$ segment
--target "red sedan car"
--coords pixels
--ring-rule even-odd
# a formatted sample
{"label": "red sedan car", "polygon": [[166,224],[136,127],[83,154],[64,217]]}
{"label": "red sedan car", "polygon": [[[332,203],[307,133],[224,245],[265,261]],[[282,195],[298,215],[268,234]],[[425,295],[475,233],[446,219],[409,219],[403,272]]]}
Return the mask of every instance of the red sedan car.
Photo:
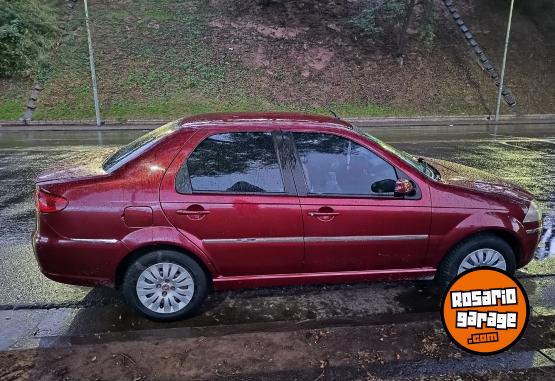
{"label": "red sedan car", "polygon": [[442,160],[417,159],[392,147],[338,119],[300,114],[217,114],[197,116],[169,123],[124,146],[103,162],[39,175],[36,186],[37,228],[34,238],[35,255],[44,274],[55,281],[83,285],[110,285],[121,289],[128,302],[149,319],[172,320],[188,316],[201,304],[211,286],[216,289],[284,285],[435,277],[442,286],[463,271],[480,266],[493,266],[511,273],[531,260],[541,232],[541,214],[530,193],[477,170]]}

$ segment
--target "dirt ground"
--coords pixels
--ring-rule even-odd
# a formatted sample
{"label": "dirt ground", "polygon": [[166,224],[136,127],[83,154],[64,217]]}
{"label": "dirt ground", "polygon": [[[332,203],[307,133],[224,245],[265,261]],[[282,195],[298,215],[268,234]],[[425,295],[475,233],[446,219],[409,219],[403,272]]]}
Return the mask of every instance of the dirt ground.
{"label": "dirt ground", "polygon": [[[329,100],[338,103],[383,105],[394,109],[427,113],[449,112],[492,114],[496,87],[476,63],[468,48],[446,13],[441,1],[436,2],[437,22],[436,39],[430,48],[416,41],[416,20],[409,29],[409,49],[402,65],[392,52],[395,48],[387,43],[358,36],[350,21],[360,9],[361,1],[342,2],[336,1],[273,1],[263,8],[257,0],[236,2],[224,7],[225,1],[212,0],[209,37],[221,58],[233,55],[240,58],[242,64],[254,70],[254,90],[267,89],[274,101],[316,105],[323,105]],[[513,35],[507,73],[508,86],[514,89],[521,111],[525,113],[553,112],[555,95],[548,83],[554,80],[555,65],[549,36],[544,36],[530,19],[517,13],[514,18]],[[496,66],[500,68],[506,18],[499,1],[469,1],[458,1],[463,17]]]}
{"label": "dirt ground", "polygon": [[0,379],[4,381],[27,380],[205,380],[214,379],[237,380],[386,380],[394,379],[415,380],[555,380],[555,367],[547,359],[542,359],[531,348],[553,344],[553,334],[548,328],[553,322],[549,320],[535,319],[522,341],[506,353],[487,357],[473,356],[460,351],[451,344],[444,333],[438,320],[424,315],[421,320],[395,325],[365,325],[360,323],[336,325],[322,324],[318,327],[307,328],[301,323],[276,324],[257,327],[242,326],[192,330],[173,330],[170,338],[167,330],[161,338],[133,338],[128,341],[113,341],[108,337],[75,338],[74,345],[57,348],[20,350],[0,353]]}

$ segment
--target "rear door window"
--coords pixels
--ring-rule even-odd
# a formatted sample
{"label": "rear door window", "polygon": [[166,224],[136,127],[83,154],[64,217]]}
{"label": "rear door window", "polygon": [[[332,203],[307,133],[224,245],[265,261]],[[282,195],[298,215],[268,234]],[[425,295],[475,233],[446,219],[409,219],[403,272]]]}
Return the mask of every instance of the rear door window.
{"label": "rear door window", "polygon": [[178,192],[183,193],[221,192],[228,193],[284,193],[284,184],[272,133],[266,132],[238,132],[236,133],[224,133],[210,136],[198,145],[190,155],[185,164],[180,171],[176,180],[176,187]]}

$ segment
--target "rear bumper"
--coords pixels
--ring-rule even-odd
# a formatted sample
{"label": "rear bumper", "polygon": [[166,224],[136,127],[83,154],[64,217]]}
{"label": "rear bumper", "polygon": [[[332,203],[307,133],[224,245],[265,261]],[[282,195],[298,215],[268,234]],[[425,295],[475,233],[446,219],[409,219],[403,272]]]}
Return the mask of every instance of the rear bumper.
{"label": "rear bumper", "polygon": [[61,237],[52,230],[42,224],[40,234],[37,230],[33,236],[33,245],[35,256],[41,271],[47,277],[58,282],[77,285],[90,286],[104,285],[113,287],[115,280],[115,275],[118,264],[128,251],[124,244],[117,240],[95,239],[72,239]]}

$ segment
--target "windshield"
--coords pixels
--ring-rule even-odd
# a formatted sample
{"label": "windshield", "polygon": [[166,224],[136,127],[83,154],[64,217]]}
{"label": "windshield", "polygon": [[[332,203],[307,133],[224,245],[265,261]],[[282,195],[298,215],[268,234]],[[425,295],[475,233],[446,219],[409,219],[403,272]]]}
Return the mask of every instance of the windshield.
{"label": "windshield", "polygon": [[354,130],[360,134],[363,135],[380,146],[393,154],[425,175],[433,179],[437,179],[435,172],[428,163],[422,160],[419,160],[414,157],[406,152],[399,150],[375,137],[371,135],[366,133],[357,127],[353,127]]}
{"label": "windshield", "polygon": [[178,126],[178,121],[173,121],[162,126],[141,136],[135,140],[119,149],[107,159],[103,163],[102,168],[107,172],[113,169],[117,166],[126,162],[144,152],[164,137],[174,132]]}

